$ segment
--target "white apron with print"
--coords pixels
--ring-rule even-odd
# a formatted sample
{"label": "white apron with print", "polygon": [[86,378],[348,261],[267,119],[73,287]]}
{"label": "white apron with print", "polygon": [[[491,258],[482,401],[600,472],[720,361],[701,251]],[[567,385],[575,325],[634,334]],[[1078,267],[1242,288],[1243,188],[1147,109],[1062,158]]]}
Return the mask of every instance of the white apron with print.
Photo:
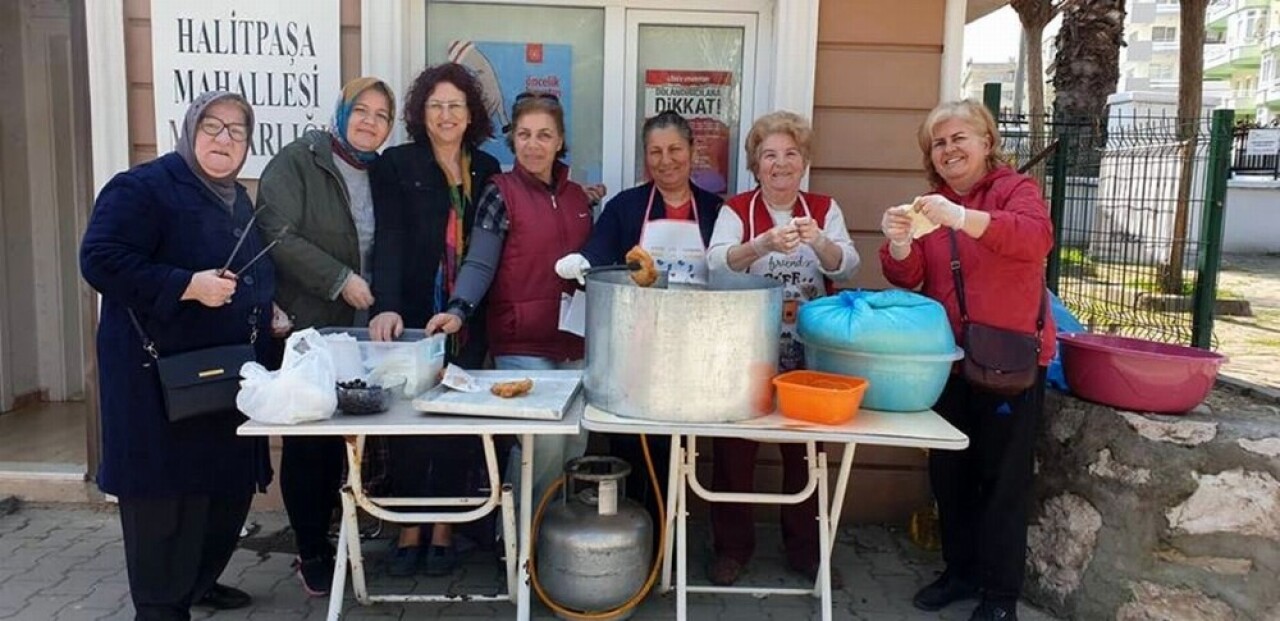
{"label": "white apron with print", "polygon": [[708,270],[705,245],[701,236],[696,199],[690,194],[693,220],[660,219],[653,221],[648,220],[656,193],[656,184],[651,192],[645,213],[639,245],[653,257],[658,272],[668,274],[668,283],[706,285]]}
{"label": "white apron with print", "polygon": [[[799,306],[808,301],[826,295],[825,275],[820,271],[820,260],[815,251],[807,244],[802,243],[789,254],[772,252],[756,260],[749,266],[747,273],[770,277],[783,284],[783,315],[781,325],[779,356],[779,372],[804,368],[804,350],[796,335],[796,322]],[[764,228],[756,229],[755,214],[756,201],[761,199],[758,189],[753,196],[748,209],[749,217],[746,239],[754,239]],[[803,194],[797,196],[807,217],[813,218]],[[767,225],[775,226],[771,220]]]}

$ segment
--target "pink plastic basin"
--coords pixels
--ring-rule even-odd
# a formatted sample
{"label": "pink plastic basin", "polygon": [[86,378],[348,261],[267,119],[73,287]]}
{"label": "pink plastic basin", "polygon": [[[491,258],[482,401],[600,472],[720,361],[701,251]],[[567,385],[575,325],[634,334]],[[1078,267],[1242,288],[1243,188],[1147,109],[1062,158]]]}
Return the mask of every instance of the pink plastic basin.
{"label": "pink plastic basin", "polygon": [[1065,375],[1071,391],[1082,398],[1121,409],[1166,413],[1184,413],[1202,402],[1213,387],[1220,365],[1226,361],[1225,356],[1205,350],[1132,338],[1088,333],[1058,334]]}

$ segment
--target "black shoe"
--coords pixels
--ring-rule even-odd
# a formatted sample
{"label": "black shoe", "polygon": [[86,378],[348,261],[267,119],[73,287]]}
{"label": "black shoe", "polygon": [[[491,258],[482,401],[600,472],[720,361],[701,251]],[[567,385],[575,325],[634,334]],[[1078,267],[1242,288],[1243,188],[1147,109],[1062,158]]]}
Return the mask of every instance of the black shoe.
{"label": "black shoe", "polygon": [[320,597],[328,594],[331,587],[336,564],[332,557],[315,557],[306,559],[296,558],[294,565],[303,584],[304,589],[311,597]]}
{"label": "black shoe", "polygon": [[459,566],[459,559],[457,553],[452,545],[446,546],[433,545],[427,549],[425,561],[425,575],[435,577],[451,575]]}
{"label": "black shoe", "polygon": [[252,602],[252,597],[244,591],[228,586],[220,584],[214,584],[194,605],[196,606],[221,610],[230,610],[243,608],[249,606]]}
{"label": "black shoe", "polygon": [[957,601],[977,598],[979,594],[978,588],[955,576],[949,571],[945,571],[938,579],[918,591],[913,598],[913,605],[920,610],[932,612],[940,610]]}
{"label": "black shoe", "polygon": [[984,600],[980,604],[973,612],[968,621],[1017,621],[1016,606],[1016,602],[1008,603],[997,603]]}

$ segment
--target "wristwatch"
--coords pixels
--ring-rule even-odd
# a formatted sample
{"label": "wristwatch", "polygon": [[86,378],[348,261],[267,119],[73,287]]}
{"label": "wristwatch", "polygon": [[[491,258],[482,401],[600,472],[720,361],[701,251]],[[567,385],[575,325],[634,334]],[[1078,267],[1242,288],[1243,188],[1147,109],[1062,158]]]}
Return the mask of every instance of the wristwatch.
{"label": "wristwatch", "polygon": [[461,315],[461,319],[467,319],[475,312],[475,305],[462,299],[453,299],[449,305],[447,311],[457,310]]}

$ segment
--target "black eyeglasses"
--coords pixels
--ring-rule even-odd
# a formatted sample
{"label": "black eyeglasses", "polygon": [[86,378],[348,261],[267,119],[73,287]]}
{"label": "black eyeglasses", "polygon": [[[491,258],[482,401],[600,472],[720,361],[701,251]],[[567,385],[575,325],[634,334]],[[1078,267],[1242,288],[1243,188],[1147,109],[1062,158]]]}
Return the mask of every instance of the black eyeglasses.
{"label": "black eyeglasses", "polygon": [[199,121],[198,125],[198,129],[204,133],[215,138],[225,130],[227,131],[230,138],[235,142],[245,142],[248,137],[248,128],[246,124],[240,123],[228,123],[212,116],[207,116]]}

